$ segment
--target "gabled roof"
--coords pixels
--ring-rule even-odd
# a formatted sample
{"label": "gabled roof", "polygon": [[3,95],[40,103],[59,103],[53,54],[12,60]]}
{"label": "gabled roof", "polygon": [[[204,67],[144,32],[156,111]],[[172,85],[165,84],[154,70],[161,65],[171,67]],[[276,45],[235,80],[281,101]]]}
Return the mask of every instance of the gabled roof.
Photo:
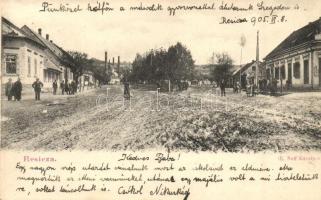
{"label": "gabled roof", "polygon": [[40,42],[50,50],[61,63],[63,65],[71,66],[73,65],[71,56],[65,51],[57,45],[51,41],[48,40],[42,37],[40,34],[36,33],[31,29],[27,26],[25,24],[22,28],[23,31],[30,37],[39,42]]}
{"label": "gabled roof", "polygon": [[321,16],[318,20],[311,22],[305,26],[293,32],[284,40],[273,50],[264,58],[264,60],[275,57],[277,55],[282,51],[302,44],[311,42],[315,40],[315,34],[320,33],[321,31]]}
{"label": "gabled roof", "polygon": [[[243,72],[249,68],[250,67],[256,64],[256,62],[257,61],[253,60],[252,61],[244,65],[240,68],[240,67],[234,71],[232,75],[234,76],[235,75],[241,70],[241,72]],[[263,63],[259,61],[259,66]]]}
{"label": "gabled roof", "polygon": [[[7,19],[5,17],[1,17],[2,23],[2,30],[1,32],[2,36],[6,37],[17,38],[25,39],[27,41],[37,45],[43,48],[45,47],[41,42],[37,40],[32,37],[31,37],[23,30],[19,28]],[[6,27],[4,26],[7,25]]]}

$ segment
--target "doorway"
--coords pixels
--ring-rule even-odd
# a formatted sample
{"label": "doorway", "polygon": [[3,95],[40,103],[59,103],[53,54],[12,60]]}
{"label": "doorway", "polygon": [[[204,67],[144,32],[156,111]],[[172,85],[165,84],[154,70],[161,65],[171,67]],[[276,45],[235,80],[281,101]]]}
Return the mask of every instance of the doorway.
{"label": "doorway", "polygon": [[304,60],[304,84],[309,84],[309,60]]}
{"label": "doorway", "polygon": [[292,63],[288,63],[288,79],[289,83],[292,83]]}

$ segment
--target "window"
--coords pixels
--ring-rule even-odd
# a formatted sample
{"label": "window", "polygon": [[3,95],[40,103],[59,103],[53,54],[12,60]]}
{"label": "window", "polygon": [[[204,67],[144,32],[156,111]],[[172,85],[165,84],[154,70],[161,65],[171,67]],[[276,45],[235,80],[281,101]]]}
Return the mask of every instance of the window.
{"label": "window", "polygon": [[294,69],[293,74],[294,78],[299,79],[300,79],[300,63],[299,62],[295,62],[293,67]]}
{"label": "window", "polygon": [[37,59],[34,59],[34,75],[37,76]]}
{"label": "window", "polygon": [[304,84],[308,84],[309,82],[309,60],[304,60]]}
{"label": "window", "polygon": [[29,55],[28,57],[28,77],[32,76],[31,75],[31,59]]}
{"label": "window", "polygon": [[276,67],[275,70],[275,79],[279,79],[280,78],[279,73],[280,68],[278,67]]}
{"label": "window", "polygon": [[283,64],[281,67],[281,75],[282,79],[285,79],[285,66]]}
{"label": "window", "polygon": [[12,54],[8,54],[5,56],[6,72],[8,74],[16,74],[17,72],[17,55]]}

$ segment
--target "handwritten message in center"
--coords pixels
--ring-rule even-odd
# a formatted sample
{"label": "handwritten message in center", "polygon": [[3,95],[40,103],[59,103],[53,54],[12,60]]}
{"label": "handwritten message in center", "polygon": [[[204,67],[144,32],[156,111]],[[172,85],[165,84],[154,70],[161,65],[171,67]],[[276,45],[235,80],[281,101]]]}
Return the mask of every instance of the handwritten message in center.
{"label": "handwritten message in center", "polygon": [[214,191],[218,192],[227,187],[232,190],[238,190],[238,187],[260,187],[264,186],[270,189],[274,187],[286,189],[298,184],[303,187],[309,185],[313,188],[313,185],[320,185],[318,163],[320,163],[320,157],[307,155],[273,155],[268,159],[257,159],[270,157],[266,156],[225,154],[221,154],[173,153],[160,152],[150,153],[100,153],[65,153],[63,154],[42,154],[38,156],[33,153],[15,155],[15,161],[5,165],[7,170],[12,172],[7,178],[10,188],[17,195],[22,198],[33,197],[40,197],[46,199],[79,199],[79,197],[90,197],[94,199],[144,199],[194,199],[201,195],[209,199]]}

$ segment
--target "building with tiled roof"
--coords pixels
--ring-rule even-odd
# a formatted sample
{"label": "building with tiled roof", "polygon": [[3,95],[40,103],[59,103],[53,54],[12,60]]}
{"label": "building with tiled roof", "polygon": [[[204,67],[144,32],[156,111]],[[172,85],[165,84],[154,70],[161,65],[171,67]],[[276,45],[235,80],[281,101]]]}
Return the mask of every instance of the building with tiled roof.
{"label": "building with tiled roof", "polygon": [[73,66],[73,60],[69,54],[51,40],[49,40],[49,34],[46,34],[46,38],[42,36],[42,30],[39,28],[37,33],[25,25],[21,28],[19,28],[7,19],[2,16],[2,32],[1,32],[3,40],[2,45],[2,54],[1,59],[2,65],[2,83],[6,83],[10,77],[14,81],[19,77],[23,85],[31,85],[37,77],[44,83],[44,87],[51,88],[54,81],[70,80],[74,79],[71,70]]}
{"label": "building with tiled roof", "polygon": [[2,52],[1,59],[1,77],[2,83],[6,83],[10,77],[14,82],[19,76],[23,84],[32,84],[36,77],[43,78],[43,73],[45,57],[44,51],[46,47],[40,42],[29,36],[21,29],[16,26],[7,19],[2,16],[2,25],[1,29],[2,39],[2,44],[1,48]]}
{"label": "building with tiled roof", "polygon": [[44,72],[44,83],[48,85],[51,85],[54,80],[62,81],[63,80],[68,81],[73,80],[73,75],[71,71],[71,69],[73,66],[72,59],[70,55],[60,47],[51,40],[49,38],[49,34],[48,34],[44,37],[43,38],[42,31],[39,27],[38,32],[38,33],[35,32],[27,26],[25,24],[21,29],[30,37],[37,41],[41,43],[46,47],[45,52],[46,55],[45,64],[47,67]]}
{"label": "building with tiled roof", "polygon": [[321,88],[321,16],[320,18],[293,32],[265,57],[264,59],[266,63],[266,72],[268,80],[276,79],[279,86],[287,84],[293,87],[302,88]]}

